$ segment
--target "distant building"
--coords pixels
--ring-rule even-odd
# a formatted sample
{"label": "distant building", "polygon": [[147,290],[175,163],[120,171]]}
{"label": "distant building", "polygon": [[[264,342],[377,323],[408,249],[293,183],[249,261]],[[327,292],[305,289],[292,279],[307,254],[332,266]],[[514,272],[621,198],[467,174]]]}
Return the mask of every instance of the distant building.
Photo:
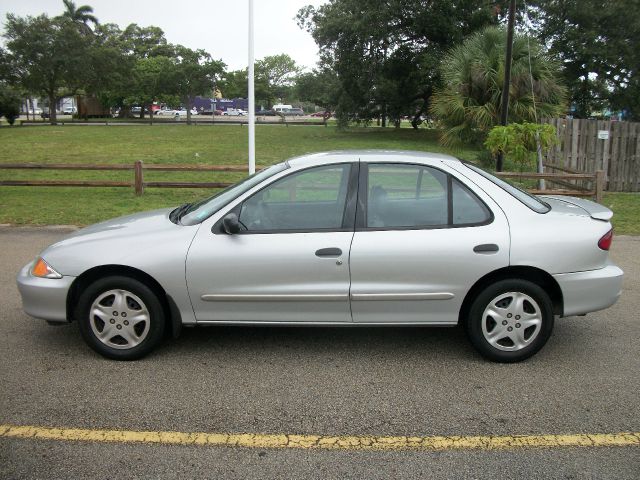
{"label": "distant building", "polygon": [[213,110],[218,110],[225,111],[228,109],[237,109],[248,110],[248,99],[242,98],[227,99],[223,98],[196,97],[194,100],[194,106],[200,114],[212,114]]}

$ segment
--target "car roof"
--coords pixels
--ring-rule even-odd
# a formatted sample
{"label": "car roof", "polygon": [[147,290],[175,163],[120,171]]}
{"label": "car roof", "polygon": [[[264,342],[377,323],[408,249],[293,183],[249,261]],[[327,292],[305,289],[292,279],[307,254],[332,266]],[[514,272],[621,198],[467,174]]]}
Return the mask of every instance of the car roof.
{"label": "car roof", "polygon": [[340,150],[307,154],[286,160],[290,167],[295,168],[300,168],[319,165],[345,162],[356,161],[370,162],[419,163],[438,163],[443,161],[452,162],[460,162],[460,160],[452,156],[444,154],[420,151],[394,150],[386,149],[357,149],[352,150]]}

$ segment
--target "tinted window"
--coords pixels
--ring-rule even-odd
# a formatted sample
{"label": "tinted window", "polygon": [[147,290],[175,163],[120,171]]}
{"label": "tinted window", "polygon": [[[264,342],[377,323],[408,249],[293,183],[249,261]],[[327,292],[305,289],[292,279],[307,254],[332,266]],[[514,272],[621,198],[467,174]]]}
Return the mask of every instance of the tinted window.
{"label": "tinted window", "polygon": [[342,228],[348,184],[350,164],[317,167],[292,174],[275,182],[246,200],[242,206],[239,220],[249,231],[336,229]]}
{"label": "tinted window", "polygon": [[465,186],[453,178],[452,183],[453,225],[468,224],[475,224],[484,223],[490,219],[490,213],[487,207]]}
{"label": "tinted window", "polygon": [[439,170],[421,166],[400,164],[369,164],[368,180],[367,226],[374,228],[402,227],[439,226],[448,224],[448,206],[447,175]]}

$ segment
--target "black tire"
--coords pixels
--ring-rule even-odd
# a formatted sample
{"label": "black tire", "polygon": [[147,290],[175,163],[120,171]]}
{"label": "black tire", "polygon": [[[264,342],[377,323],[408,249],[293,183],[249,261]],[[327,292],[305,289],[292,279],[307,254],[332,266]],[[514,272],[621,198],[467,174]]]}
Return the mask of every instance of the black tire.
{"label": "black tire", "polygon": [[[126,276],[111,276],[97,280],[91,284],[81,293],[76,309],[76,316],[82,336],[88,345],[95,351],[108,358],[118,360],[136,360],[146,355],[157,346],[163,337],[165,326],[165,313],[158,296],[144,283]],[[118,297],[127,303],[119,309],[125,312],[113,311],[103,322],[102,317],[105,313],[102,309],[118,308],[114,305],[109,305],[110,301],[115,302],[115,293],[109,296],[109,292],[124,292]],[[92,307],[99,310],[99,315],[90,314]],[[104,332],[106,337],[101,340],[98,335]],[[119,333],[127,333],[126,338]],[[140,321],[139,317],[147,319]],[[134,325],[135,319],[139,322]]]}
{"label": "black tire", "polygon": [[[493,361],[504,363],[518,362],[527,359],[536,353],[545,345],[551,334],[554,323],[553,306],[548,294],[538,285],[527,280],[507,279],[489,285],[477,295],[472,304],[465,325],[470,341],[482,356]],[[518,299],[520,299],[522,307],[518,308]],[[492,311],[487,310],[491,307]],[[514,341],[513,336],[518,342]]]}

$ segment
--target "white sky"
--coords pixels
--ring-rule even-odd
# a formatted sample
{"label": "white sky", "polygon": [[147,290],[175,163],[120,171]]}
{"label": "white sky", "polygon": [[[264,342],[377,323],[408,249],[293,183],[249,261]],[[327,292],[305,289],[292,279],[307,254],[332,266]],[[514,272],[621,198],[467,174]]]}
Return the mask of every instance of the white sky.
{"label": "white sky", "polygon": [[[168,42],[183,45],[193,49],[202,48],[211,54],[214,59],[220,59],[225,62],[230,70],[246,68],[248,55],[247,36],[248,0],[75,0],[76,6],[89,5],[93,7],[95,15],[101,23],[117,23],[122,29],[132,22],[142,26],[158,25],[164,32]],[[255,58],[259,59],[269,55],[287,53],[301,66],[313,68],[318,60],[316,44],[308,33],[299,28],[294,19],[299,8],[309,4],[317,6],[328,0],[254,0],[255,32]],[[3,31],[7,12],[22,16],[46,13],[52,16],[61,14],[64,10],[62,0],[0,0],[0,22]]]}

